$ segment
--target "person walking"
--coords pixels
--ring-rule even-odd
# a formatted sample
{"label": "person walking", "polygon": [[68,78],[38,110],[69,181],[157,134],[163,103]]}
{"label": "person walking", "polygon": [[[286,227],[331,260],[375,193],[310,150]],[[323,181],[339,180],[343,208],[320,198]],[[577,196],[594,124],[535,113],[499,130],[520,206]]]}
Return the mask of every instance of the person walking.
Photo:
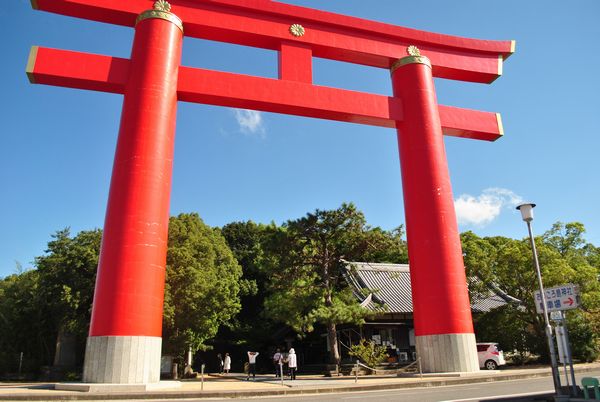
{"label": "person walking", "polygon": [[272,359],[274,367],[275,373],[275,378],[279,377],[280,373],[280,363],[282,363],[283,359],[282,353],[281,352],[279,348],[277,348],[275,354],[274,354]]}
{"label": "person walking", "polygon": [[224,366],[223,366],[225,374],[228,374],[231,368],[231,358],[228,353],[225,353],[224,364]]}
{"label": "person walking", "polygon": [[253,380],[255,380],[256,374],[256,358],[259,354],[259,352],[255,352],[249,351],[247,352],[248,356],[248,359],[249,367],[247,379],[248,381],[250,377],[251,373],[253,377]]}
{"label": "person walking", "polygon": [[219,374],[223,374],[224,364],[224,362],[221,354],[219,353],[218,352],[217,356],[219,367]]}
{"label": "person walking", "polygon": [[291,380],[295,380],[296,378],[297,362],[297,356],[296,356],[294,348],[291,348],[287,357],[287,361],[288,365],[290,378]]}

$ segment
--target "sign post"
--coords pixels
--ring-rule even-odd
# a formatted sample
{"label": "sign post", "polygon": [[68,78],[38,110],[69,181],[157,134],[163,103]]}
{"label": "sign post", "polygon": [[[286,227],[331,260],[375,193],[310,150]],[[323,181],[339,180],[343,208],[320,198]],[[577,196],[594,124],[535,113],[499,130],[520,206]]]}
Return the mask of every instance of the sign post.
{"label": "sign post", "polygon": [[563,323],[564,323],[562,311],[553,311],[550,315],[552,320],[556,322],[555,331],[556,338],[559,360],[558,358],[559,363],[562,363],[563,365],[567,387],[569,386],[569,376],[568,372],[567,365],[570,359],[566,342],[564,334],[565,332]]}
{"label": "sign post", "polygon": [[563,316],[562,324],[564,339],[564,344],[567,357],[570,368],[571,375],[572,389],[572,395],[577,397],[577,387],[574,372],[572,355],[570,345],[568,330],[566,316],[566,310],[564,313],[560,312]]}
{"label": "sign post", "polygon": [[[580,304],[579,287],[570,283],[552,288],[545,289],[546,306],[551,315],[551,319],[557,323],[555,330],[560,362],[564,364],[565,372],[565,376],[569,384],[567,369],[567,364],[569,364],[571,377],[572,395],[576,397],[577,393],[571,350],[568,333],[568,329],[566,317],[566,310],[578,308]],[[538,313],[543,313],[543,304],[540,292],[536,290],[535,295],[536,309]]]}
{"label": "sign post", "polygon": [[533,219],[533,208],[537,205],[532,203],[525,203],[516,207],[521,213],[522,219],[526,222],[528,230],[530,242],[532,250],[534,266],[540,291],[541,307],[545,325],[545,330],[551,362],[551,366],[555,392],[557,397],[561,397],[561,385],[553,339],[552,330],[549,319],[547,305],[540,267],[531,223]]}

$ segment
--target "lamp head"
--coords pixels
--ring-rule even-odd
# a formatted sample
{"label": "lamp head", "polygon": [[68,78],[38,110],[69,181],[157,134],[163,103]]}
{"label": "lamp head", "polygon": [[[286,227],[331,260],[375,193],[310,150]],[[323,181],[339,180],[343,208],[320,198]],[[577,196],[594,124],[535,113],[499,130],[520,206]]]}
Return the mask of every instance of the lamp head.
{"label": "lamp head", "polygon": [[531,222],[533,219],[533,208],[537,205],[533,203],[524,203],[517,206],[516,209],[520,211],[523,221],[527,222]]}

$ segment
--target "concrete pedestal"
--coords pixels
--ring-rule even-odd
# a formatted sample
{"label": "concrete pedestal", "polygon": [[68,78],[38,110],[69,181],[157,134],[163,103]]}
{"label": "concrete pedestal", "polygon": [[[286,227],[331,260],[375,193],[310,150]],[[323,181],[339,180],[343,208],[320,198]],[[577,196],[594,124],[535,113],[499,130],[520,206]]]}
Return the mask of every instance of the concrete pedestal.
{"label": "concrete pedestal", "polygon": [[87,339],[83,378],[83,383],[134,384],[147,384],[158,383],[160,379],[161,349],[161,338],[144,336],[92,336]]}
{"label": "concrete pedestal", "polygon": [[475,334],[470,333],[465,333],[461,334],[446,334],[438,335],[416,336],[416,346],[417,352],[421,359],[422,368],[423,372],[430,373],[473,372],[479,371],[479,366],[477,354]]}
{"label": "concrete pedestal", "polygon": [[107,383],[103,384],[95,383],[59,383],[55,385],[55,390],[77,391],[81,392],[100,393],[116,393],[141,392],[169,390],[181,388],[181,383],[178,381],[161,381],[157,383],[141,384],[113,384]]}

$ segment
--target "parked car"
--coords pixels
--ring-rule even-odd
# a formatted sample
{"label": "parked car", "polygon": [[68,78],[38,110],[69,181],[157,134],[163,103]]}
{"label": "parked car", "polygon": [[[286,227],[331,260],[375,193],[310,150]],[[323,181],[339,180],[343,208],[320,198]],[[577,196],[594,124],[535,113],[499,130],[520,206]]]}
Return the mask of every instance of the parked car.
{"label": "parked car", "polygon": [[477,348],[479,364],[480,368],[484,368],[488,370],[494,370],[500,366],[507,364],[504,358],[503,351],[498,348],[498,343],[488,342],[483,343],[477,343]]}

